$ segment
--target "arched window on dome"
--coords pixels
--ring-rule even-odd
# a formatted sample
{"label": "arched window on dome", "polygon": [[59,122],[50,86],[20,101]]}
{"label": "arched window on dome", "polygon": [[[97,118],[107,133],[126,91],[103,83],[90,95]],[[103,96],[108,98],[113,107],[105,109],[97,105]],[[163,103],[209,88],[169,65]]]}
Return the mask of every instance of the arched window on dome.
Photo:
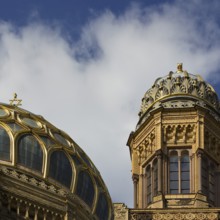
{"label": "arched window on dome", "polygon": [[108,220],[109,212],[109,208],[107,198],[105,194],[104,193],[100,193],[98,200],[97,206],[96,208],[96,212],[95,212],[98,218],[104,220]]}
{"label": "arched window on dome", "polygon": [[91,207],[93,203],[95,192],[95,190],[93,182],[88,172],[84,171],[80,171],[78,175],[78,180],[77,185],[76,194],[81,198]]}
{"label": "arched window on dome", "polygon": [[59,182],[65,186],[69,188],[70,188],[71,184],[72,176],[73,175],[72,168],[70,162],[68,158],[64,152],[60,150],[61,151],[53,151],[50,157],[49,176],[50,177]]}
{"label": "arched window on dome", "polygon": [[41,147],[39,143],[36,138],[32,135],[25,135],[21,137],[18,142],[17,155],[17,160],[18,164],[20,164],[29,168],[35,170],[42,172],[43,156],[43,152]]}
{"label": "arched window on dome", "polygon": [[0,126],[0,160],[2,160],[9,161],[10,159],[10,139],[8,134],[4,128]]}

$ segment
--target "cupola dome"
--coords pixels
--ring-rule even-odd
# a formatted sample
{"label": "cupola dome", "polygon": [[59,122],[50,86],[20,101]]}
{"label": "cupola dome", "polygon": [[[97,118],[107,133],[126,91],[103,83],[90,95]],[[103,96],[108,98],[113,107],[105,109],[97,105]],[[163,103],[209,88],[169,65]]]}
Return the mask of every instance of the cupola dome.
{"label": "cupola dome", "polygon": [[154,109],[161,107],[161,106],[165,108],[167,107],[171,108],[189,106],[196,105],[205,105],[212,109],[219,111],[220,107],[217,94],[212,86],[203,80],[203,78],[199,75],[193,75],[182,69],[182,65],[181,63],[177,65],[177,71],[175,72],[170,71],[168,75],[157,79],[149,90],[145,93],[143,99],[142,97],[142,101],[141,108],[139,114],[140,118],[138,124],[138,126],[144,122],[147,115],[150,112]]}

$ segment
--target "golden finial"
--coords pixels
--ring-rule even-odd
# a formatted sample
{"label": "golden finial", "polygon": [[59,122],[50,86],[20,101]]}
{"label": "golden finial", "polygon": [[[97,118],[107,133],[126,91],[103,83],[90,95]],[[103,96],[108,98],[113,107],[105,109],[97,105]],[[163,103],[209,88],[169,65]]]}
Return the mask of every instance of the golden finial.
{"label": "golden finial", "polygon": [[22,104],[21,105],[22,100],[17,98],[17,94],[15,92],[14,94],[14,98],[10,100],[8,101],[10,101],[10,105],[17,106],[21,106]]}
{"label": "golden finial", "polygon": [[184,65],[182,63],[178,63],[177,66],[177,72],[183,72],[182,66]]}

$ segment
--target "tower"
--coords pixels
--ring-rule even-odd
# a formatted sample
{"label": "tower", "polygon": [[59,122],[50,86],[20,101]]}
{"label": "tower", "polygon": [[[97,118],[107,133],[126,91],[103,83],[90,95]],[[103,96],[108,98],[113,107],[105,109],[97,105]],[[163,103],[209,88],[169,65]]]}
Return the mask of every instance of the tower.
{"label": "tower", "polygon": [[[182,64],[178,64],[176,72],[170,72],[167,76],[156,79],[155,84],[143,95],[139,118],[135,131],[131,132],[127,144],[129,146],[132,168],[132,175],[134,191],[134,209],[128,209],[124,206],[115,205],[116,209],[116,219],[143,219],[162,219],[218,219],[220,202],[220,172],[219,168],[220,160],[220,107],[218,97],[212,86],[203,80],[201,76],[191,74],[183,70]],[[124,213],[122,218],[117,217],[119,212]]]}

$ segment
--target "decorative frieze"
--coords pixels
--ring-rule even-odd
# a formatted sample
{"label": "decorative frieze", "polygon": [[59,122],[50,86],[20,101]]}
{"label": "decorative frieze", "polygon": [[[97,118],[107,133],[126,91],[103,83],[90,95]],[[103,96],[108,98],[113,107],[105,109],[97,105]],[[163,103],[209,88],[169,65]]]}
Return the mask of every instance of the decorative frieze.
{"label": "decorative frieze", "polygon": [[8,176],[10,176],[23,182],[26,182],[30,184],[43,189],[62,196],[66,195],[67,192],[62,189],[61,187],[60,189],[50,184],[47,184],[45,181],[36,179],[36,178],[31,177],[25,174],[20,173],[22,172],[18,172],[15,170],[11,169],[4,166],[0,166],[0,173],[4,174]]}
{"label": "decorative frieze", "polygon": [[137,212],[133,210],[129,210],[129,219],[134,220],[218,220],[219,215],[219,211],[214,212],[210,211],[212,212],[206,211],[208,212],[203,211],[199,212],[194,212],[191,210],[187,212],[177,212],[173,210],[173,213],[172,211],[163,213],[158,211],[158,212],[153,211],[143,212]]}
{"label": "decorative frieze", "polygon": [[171,125],[167,125],[163,126],[163,137],[164,143],[170,143],[174,144],[183,143],[188,143],[192,144],[196,142],[196,125],[194,124],[173,124]]}

